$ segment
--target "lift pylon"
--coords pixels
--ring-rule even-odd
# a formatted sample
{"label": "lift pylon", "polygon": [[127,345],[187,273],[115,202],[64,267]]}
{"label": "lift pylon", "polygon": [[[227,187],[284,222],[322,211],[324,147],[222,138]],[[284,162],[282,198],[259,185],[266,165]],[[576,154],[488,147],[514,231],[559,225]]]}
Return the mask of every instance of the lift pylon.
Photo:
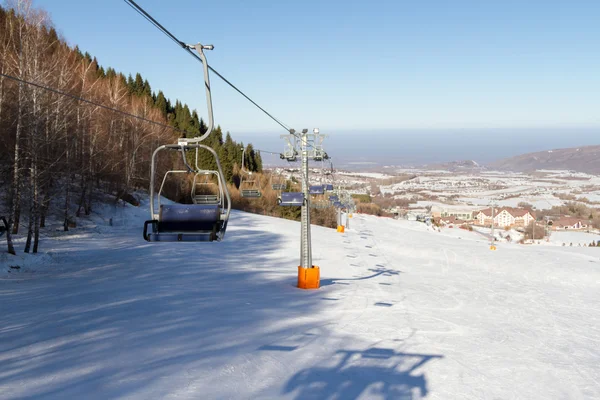
{"label": "lift pylon", "polygon": [[301,231],[300,264],[298,267],[298,287],[305,289],[317,289],[320,285],[320,271],[319,267],[312,264],[312,252],[310,218],[310,208],[309,159],[320,161],[324,159],[328,159],[328,155],[324,150],[322,145],[325,135],[321,135],[316,127],[311,134],[307,129],[303,129],[300,135],[296,134],[295,130],[291,129],[289,135],[282,135],[282,138],[286,140],[286,147],[280,157],[289,161],[296,161],[299,153],[301,159],[302,191],[304,199],[301,208]]}

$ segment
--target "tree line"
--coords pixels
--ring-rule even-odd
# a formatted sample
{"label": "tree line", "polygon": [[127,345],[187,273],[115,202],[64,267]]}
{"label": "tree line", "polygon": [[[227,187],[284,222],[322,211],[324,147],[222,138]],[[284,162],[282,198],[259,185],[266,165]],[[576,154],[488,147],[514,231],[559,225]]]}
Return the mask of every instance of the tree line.
{"label": "tree line", "polygon": [[[65,231],[72,223],[74,217],[91,212],[95,193],[99,188],[115,195],[117,200],[135,189],[148,187],[151,155],[154,149],[163,144],[175,143],[184,130],[187,137],[199,136],[208,128],[196,111],[177,100],[173,104],[162,91],[154,92],[149,82],[138,73],[133,77],[102,66],[90,54],[68,44],[58,35],[46,11],[32,6],[31,0],[10,0],[5,7],[0,7],[0,74],[0,109],[0,186],[4,190],[0,193],[1,215],[5,215],[11,228],[7,233],[8,251],[15,254],[10,235],[26,230],[25,252],[38,252],[40,228],[45,228],[48,213],[60,213]],[[227,132],[224,139],[222,128],[218,125],[204,143],[214,148],[219,155],[226,179],[234,183],[238,177],[243,144],[235,142]],[[160,126],[39,87],[22,82],[28,81],[166,125]],[[262,171],[261,155],[248,144],[246,155],[246,167],[252,171]],[[157,175],[161,175],[176,164],[175,158],[164,158],[158,165]],[[200,158],[202,168],[217,169],[214,159],[206,151]]]}

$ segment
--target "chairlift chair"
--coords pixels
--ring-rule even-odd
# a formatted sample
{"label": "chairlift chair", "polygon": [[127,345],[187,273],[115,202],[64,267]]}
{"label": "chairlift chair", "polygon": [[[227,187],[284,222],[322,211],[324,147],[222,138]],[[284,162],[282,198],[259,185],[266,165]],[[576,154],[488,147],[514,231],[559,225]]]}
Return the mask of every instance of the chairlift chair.
{"label": "chairlift chair", "polygon": [[310,207],[318,209],[325,209],[330,207],[331,205],[329,201],[328,201],[323,197],[318,197],[320,198],[312,199],[310,203]]}
{"label": "chairlift chair", "polygon": [[285,179],[280,175],[282,174],[278,174],[274,180],[275,175],[271,172],[271,179],[270,177],[271,182],[271,186],[273,190],[277,191],[281,191],[285,190],[287,185],[286,186]]}
{"label": "chairlift chair", "polygon": [[[167,242],[180,241],[184,242],[219,241],[224,238],[231,209],[231,201],[218,155],[213,148],[200,143],[212,132],[214,126],[208,66],[203,50],[213,50],[213,45],[205,46],[198,44],[187,47],[195,49],[200,56],[203,66],[208,112],[208,129],[202,136],[195,138],[185,138],[179,139],[177,144],[163,145],[157,148],[152,154],[150,173],[150,220],[144,221],[143,238],[150,242]],[[161,204],[161,196],[166,180],[170,175],[178,173],[196,173],[195,178],[207,172],[199,168],[199,149],[206,149],[215,159],[218,171],[215,171],[219,188],[220,197],[218,202],[201,204],[204,199],[191,199],[196,202],[190,204]],[[163,150],[177,151],[181,153],[183,162],[188,170],[171,170],[166,172],[158,193],[154,193],[155,174],[158,153]],[[186,154],[191,151],[195,151],[195,168],[189,165]],[[195,194],[195,183],[191,193]],[[155,208],[155,195],[158,201]]]}
{"label": "chairlift chair", "polygon": [[324,189],[323,185],[311,185],[309,188],[309,194],[312,195],[323,195],[324,193]]}
{"label": "chairlift chair", "polygon": [[214,188],[215,184],[211,179],[212,175],[216,177],[219,182],[219,175],[218,171],[200,171],[194,175],[192,187],[191,197],[194,204],[219,204],[223,196],[222,189],[219,185],[216,185],[218,190],[217,194],[211,193],[212,194],[198,193],[200,188]]}
{"label": "chairlift chair", "polygon": [[252,178],[252,172],[245,169],[245,156],[246,148],[244,148],[242,154],[242,159],[241,170],[242,174],[239,187],[240,191],[241,197],[248,198],[259,198],[263,196],[260,190],[260,186],[258,185],[256,177]]}
{"label": "chairlift chair", "polygon": [[[290,170],[292,174],[290,178],[290,191],[285,192],[281,192],[277,200],[279,206],[300,206],[304,205],[306,200],[304,196],[304,193],[298,190],[296,191],[292,191],[292,185],[294,185],[293,170]],[[295,184],[298,185],[297,181]]]}
{"label": "chairlift chair", "polygon": [[314,185],[309,187],[309,194],[312,196],[310,204],[312,208],[322,209],[326,208],[330,206],[329,201],[325,198],[324,193],[324,189],[325,191],[324,185]]}
{"label": "chairlift chair", "polygon": [[305,201],[304,194],[301,192],[282,192],[278,200],[278,204],[281,206],[302,206]]}
{"label": "chairlift chair", "polygon": [[297,148],[296,143],[297,137],[293,134],[291,129],[290,134],[280,136],[281,138],[286,140],[286,144],[283,151],[280,155],[281,160],[286,160],[290,162],[294,162],[298,160],[297,159],[298,153],[296,149]]}

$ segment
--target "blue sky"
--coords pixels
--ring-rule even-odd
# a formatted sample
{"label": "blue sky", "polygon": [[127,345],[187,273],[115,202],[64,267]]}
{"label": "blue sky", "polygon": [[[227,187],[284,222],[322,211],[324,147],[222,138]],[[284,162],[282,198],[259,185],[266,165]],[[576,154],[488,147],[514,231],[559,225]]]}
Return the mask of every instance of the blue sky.
{"label": "blue sky", "polygon": [[[521,128],[573,128],[600,127],[600,1],[537,1],[432,0],[414,1],[350,0],[258,1],[138,0],[139,4],[185,42],[215,44],[215,50],[207,54],[210,64],[277,117],[296,129],[319,127],[323,131],[397,130],[408,129],[419,130]],[[111,66],[127,74],[139,72],[150,81],[153,89],[162,89],[170,99],[179,98],[206,115],[200,65],[122,1],[38,0],[34,3],[49,11],[55,24],[67,41],[96,56],[102,65]],[[277,133],[280,128],[217,78],[212,77],[215,121],[231,132]]]}

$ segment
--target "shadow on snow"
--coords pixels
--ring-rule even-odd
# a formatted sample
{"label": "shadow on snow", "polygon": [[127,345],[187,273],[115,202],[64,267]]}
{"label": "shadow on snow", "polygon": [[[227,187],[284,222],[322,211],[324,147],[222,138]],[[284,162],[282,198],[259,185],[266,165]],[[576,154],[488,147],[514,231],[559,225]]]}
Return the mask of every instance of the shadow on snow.
{"label": "shadow on snow", "polygon": [[400,352],[387,348],[372,347],[365,350],[341,350],[337,352],[327,366],[317,366],[305,369],[296,374],[285,384],[284,393],[296,393],[296,399],[355,399],[361,396],[368,398],[399,399],[406,400],[423,397],[428,394],[427,382],[424,373],[417,373],[417,369],[430,360],[444,357],[439,355],[408,353]]}

